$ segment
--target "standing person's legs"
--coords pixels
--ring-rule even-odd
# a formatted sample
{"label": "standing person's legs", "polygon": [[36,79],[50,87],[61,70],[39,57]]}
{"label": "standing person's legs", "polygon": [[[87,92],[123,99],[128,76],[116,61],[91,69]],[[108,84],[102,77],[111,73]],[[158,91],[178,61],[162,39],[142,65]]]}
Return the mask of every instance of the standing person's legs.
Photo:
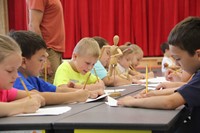
{"label": "standing person's legs", "polygon": [[[52,72],[53,72],[50,76],[48,73],[47,77],[47,81],[53,84],[55,73],[58,67],[62,62],[62,53],[60,52],[55,51],[52,49],[47,49],[47,53],[49,54],[48,59],[50,63]],[[44,75],[41,76],[44,77]]]}

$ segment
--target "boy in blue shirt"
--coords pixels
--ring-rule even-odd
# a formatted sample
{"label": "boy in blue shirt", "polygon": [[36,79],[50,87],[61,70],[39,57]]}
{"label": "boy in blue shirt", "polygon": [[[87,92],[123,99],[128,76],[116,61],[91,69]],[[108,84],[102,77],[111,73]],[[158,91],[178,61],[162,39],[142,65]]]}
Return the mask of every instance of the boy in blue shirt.
{"label": "boy in blue shirt", "polygon": [[[28,90],[36,92],[42,92],[44,93],[39,93],[51,104],[58,104],[76,102],[81,102],[86,101],[89,96],[93,98],[97,97],[101,92],[96,91],[90,92],[86,90],[78,90],[78,91],[68,87],[67,85],[61,87],[57,87],[39,78],[38,76],[43,67],[47,57],[46,52],[46,45],[43,39],[38,35],[33,32],[29,31],[14,31],[10,33],[10,37],[12,37],[19,45],[22,51],[22,64],[18,70],[18,74],[22,79],[27,87]],[[18,89],[24,90],[24,88],[18,77],[14,83],[14,87]],[[59,92],[63,92],[64,93],[59,93]]]}
{"label": "boy in blue shirt", "polygon": [[180,128],[179,128],[178,132],[184,133],[185,132],[198,132],[200,129],[200,73],[200,17],[189,17],[179,23],[174,27],[169,36],[168,39],[170,50],[172,56],[175,60],[177,65],[178,65],[184,70],[190,74],[194,74],[191,80],[186,84],[182,86],[173,93],[159,96],[148,97],[137,99],[133,97],[129,96],[122,98],[118,100],[118,104],[122,106],[127,106],[147,108],[166,109],[175,109],[181,105],[185,105],[188,110],[190,111],[191,115],[191,119]]}

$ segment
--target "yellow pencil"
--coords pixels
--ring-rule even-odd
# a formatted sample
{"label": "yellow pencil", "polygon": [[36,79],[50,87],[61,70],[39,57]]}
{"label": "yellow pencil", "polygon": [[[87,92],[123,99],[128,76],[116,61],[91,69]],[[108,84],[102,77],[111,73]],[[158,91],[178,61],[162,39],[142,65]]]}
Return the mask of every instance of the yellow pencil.
{"label": "yellow pencil", "polygon": [[47,61],[45,61],[44,66],[44,79],[47,83]]}
{"label": "yellow pencil", "polygon": [[148,91],[148,65],[146,65],[146,94]]}
{"label": "yellow pencil", "polygon": [[87,78],[85,83],[83,89],[84,90],[88,81],[90,77],[91,73],[90,73]]}
{"label": "yellow pencil", "polygon": [[131,65],[129,65],[129,68],[134,71],[135,71],[134,67]]}
{"label": "yellow pencil", "polygon": [[20,81],[24,88],[29,98],[31,98],[31,96],[24,82],[20,76],[19,79],[20,77]]}
{"label": "yellow pencil", "polygon": [[94,68],[94,72],[98,82],[99,82],[99,79],[95,69],[94,67],[93,70]]}

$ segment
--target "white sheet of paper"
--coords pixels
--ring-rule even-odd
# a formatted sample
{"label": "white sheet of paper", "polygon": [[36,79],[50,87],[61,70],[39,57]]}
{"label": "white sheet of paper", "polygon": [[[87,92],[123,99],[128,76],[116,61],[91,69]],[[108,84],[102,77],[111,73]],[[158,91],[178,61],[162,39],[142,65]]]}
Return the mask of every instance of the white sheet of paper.
{"label": "white sheet of paper", "polygon": [[108,95],[106,93],[94,99],[90,98],[89,97],[86,101],[86,103],[99,100],[100,99],[107,97]]}
{"label": "white sheet of paper", "polygon": [[113,90],[104,90],[107,95],[108,95],[114,92],[121,92],[125,90],[126,89],[117,89]]}
{"label": "white sheet of paper", "polygon": [[[164,78],[166,77],[155,77],[157,78],[152,78],[148,79],[148,83],[151,84],[158,84],[162,82],[169,82]],[[140,81],[145,83],[146,81],[146,79],[142,79],[144,80],[140,80]]]}
{"label": "white sheet of paper", "polygon": [[114,107],[119,106],[117,104],[117,100],[116,100],[113,98],[109,96],[107,98],[108,102],[104,102],[108,105]]}
{"label": "white sheet of paper", "polygon": [[71,107],[66,106],[62,107],[64,106],[60,107],[46,107],[38,109],[35,113],[22,114],[14,115],[17,116],[40,116],[45,115],[43,116],[48,115],[59,115],[64,113],[72,109],[71,108]]}

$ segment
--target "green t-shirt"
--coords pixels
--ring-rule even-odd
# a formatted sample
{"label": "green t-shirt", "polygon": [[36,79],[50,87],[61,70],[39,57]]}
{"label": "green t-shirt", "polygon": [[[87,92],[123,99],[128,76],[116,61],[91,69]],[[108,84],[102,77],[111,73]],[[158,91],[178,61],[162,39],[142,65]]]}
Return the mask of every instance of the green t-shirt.
{"label": "green t-shirt", "polygon": [[[85,84],[86,81],[90,73],[91,72],[89,72],[84,75],[73,70],[69,63],[66,61],[62,63],[58,68],[55,75],[54,81],[54,85],[58,86],[63,84],[67,84],[70,80],[71,81],[78,84]],[[91,84],[96,83],[97,79],[95,75],[91,74],[91,75],[87,83],[87,84]]]}

